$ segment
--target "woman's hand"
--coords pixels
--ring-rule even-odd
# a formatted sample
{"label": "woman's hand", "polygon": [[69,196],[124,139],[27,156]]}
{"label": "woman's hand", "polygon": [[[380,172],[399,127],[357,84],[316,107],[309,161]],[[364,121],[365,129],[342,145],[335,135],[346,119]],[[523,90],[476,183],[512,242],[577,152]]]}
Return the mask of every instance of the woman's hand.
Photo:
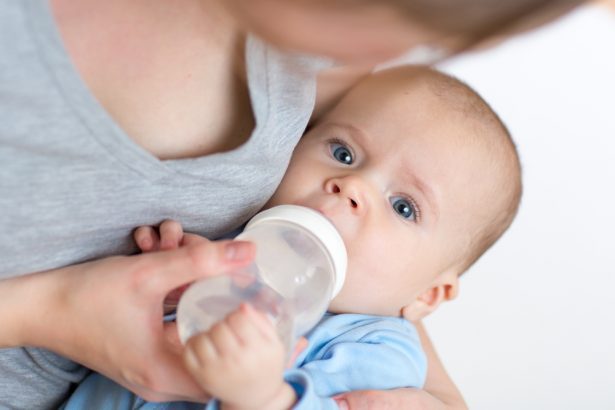
{"label": "woman's hand", "polygon": [[457,403],[446,403],[435,397],[426,391],[418,389],[408,388],[384,391],[372,390],[354,391],[336,397],[336,401],[340,410],[394,410],[401,409],[424,410],[466,410],[467,408],[462,400]]}
{"label": "woman's hand", "polygon": [[0,283],[0,296],[6,296],[3,305],[13,313],[12,317],[0,314],[8,323],[12,336],[2,338],[2,344],[39,346],[57,352],[109,377],[146,399],[152,401],[192,400],[203,401],[208,397],[197,385],[184,367],[182,358],[183,348],[179,342],[174,323],[163,323],[163,300],[170,291],[200,278],[223,273],[248,263],[253,259],[255,249],[251,243],[234,241],[211,242],[197,236],[184,236],[182,247],[171,250],[124,257],[113,257],[60,269],[6,280]]}

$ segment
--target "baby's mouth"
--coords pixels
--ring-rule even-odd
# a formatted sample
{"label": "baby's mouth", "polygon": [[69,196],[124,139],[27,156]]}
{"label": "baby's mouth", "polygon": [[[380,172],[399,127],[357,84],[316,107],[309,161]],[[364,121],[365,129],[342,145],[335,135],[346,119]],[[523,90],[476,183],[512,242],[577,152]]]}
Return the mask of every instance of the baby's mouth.
{"label": "baby's mouth", "polygon": [[338,227],[334,220],[330,215],[330,212],[326,211],[324,207],[322,205],[316,206],[312,206],[307,204],[301,203],[295,203],[295,205],[303,206],[311,209],[317,212],[325,217],[335,228],[342,237],[343,239],[342,231],[341,233],[340,227]]}
{"label": "baby's mouth", "polygon": [[313,209],[325,217],[333,226],[339,234],[346,245],[346,240],[340,228],[335,222],[332,217],[330,217],[327,213],[327,212],[320,208],[311,208]]}
{"label": "baby's mouth", "polygon": [[336,224],[334,222],[331,217],[328,216],[326,212],[322,209],[318,208],[311,208],[313,209],[325,217],[333,226],[337,228]]}

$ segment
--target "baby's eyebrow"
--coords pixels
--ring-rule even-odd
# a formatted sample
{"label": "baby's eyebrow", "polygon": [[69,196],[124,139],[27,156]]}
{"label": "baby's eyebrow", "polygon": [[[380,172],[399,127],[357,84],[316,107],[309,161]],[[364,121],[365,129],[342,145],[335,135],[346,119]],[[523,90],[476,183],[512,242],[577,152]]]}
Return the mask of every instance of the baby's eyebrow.
{"label": "baby's eyebrow", "polygon": [[352,142],[356,143],[362,147],[366,145],[369,141],[368,137],[363,130],[351,124],[345,123],[339,123],[334,122],[326,124],[327,126],[335,129],[340,129],[350,135],[352,139]]}

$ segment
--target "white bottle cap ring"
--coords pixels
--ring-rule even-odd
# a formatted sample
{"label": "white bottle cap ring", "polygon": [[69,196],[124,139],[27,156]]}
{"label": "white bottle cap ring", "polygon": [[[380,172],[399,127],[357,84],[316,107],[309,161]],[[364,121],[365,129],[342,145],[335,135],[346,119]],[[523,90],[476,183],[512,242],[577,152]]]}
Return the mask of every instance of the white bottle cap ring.
{"label": "white bottle cap ring", "polygon": [[331,298],[334,298],[339,292],[344,284],[347,266],[347,252],[342,238],[333,224],[322,214],[310,208],[294,205],[280,205],[261,212],[256,215],[250,220],[246,226],[247,229],[265,221],[272,221],[276,220],[293,223],[305,229],[321,240],[332,261],[335,275],[335,281]]}

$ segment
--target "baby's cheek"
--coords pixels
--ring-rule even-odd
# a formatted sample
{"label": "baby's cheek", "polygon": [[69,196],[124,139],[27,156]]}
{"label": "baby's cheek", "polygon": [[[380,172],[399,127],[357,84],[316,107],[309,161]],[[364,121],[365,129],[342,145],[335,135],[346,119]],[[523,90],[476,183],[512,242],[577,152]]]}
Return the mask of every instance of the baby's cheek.
{"label": "baby's cheek", "polygon": [[337,313],[341,313],[339,311],[339,307],[341,303],[342,292],[343,290],[329,303],[328,310],[330,312]]}
{"label": "baby's cheek", "polygon": [[328,311],[335,313],[356,313],[356,307],[354,307],[352,294],[354,293],[350,290],[347,282],[342,289],[329,305]]}

